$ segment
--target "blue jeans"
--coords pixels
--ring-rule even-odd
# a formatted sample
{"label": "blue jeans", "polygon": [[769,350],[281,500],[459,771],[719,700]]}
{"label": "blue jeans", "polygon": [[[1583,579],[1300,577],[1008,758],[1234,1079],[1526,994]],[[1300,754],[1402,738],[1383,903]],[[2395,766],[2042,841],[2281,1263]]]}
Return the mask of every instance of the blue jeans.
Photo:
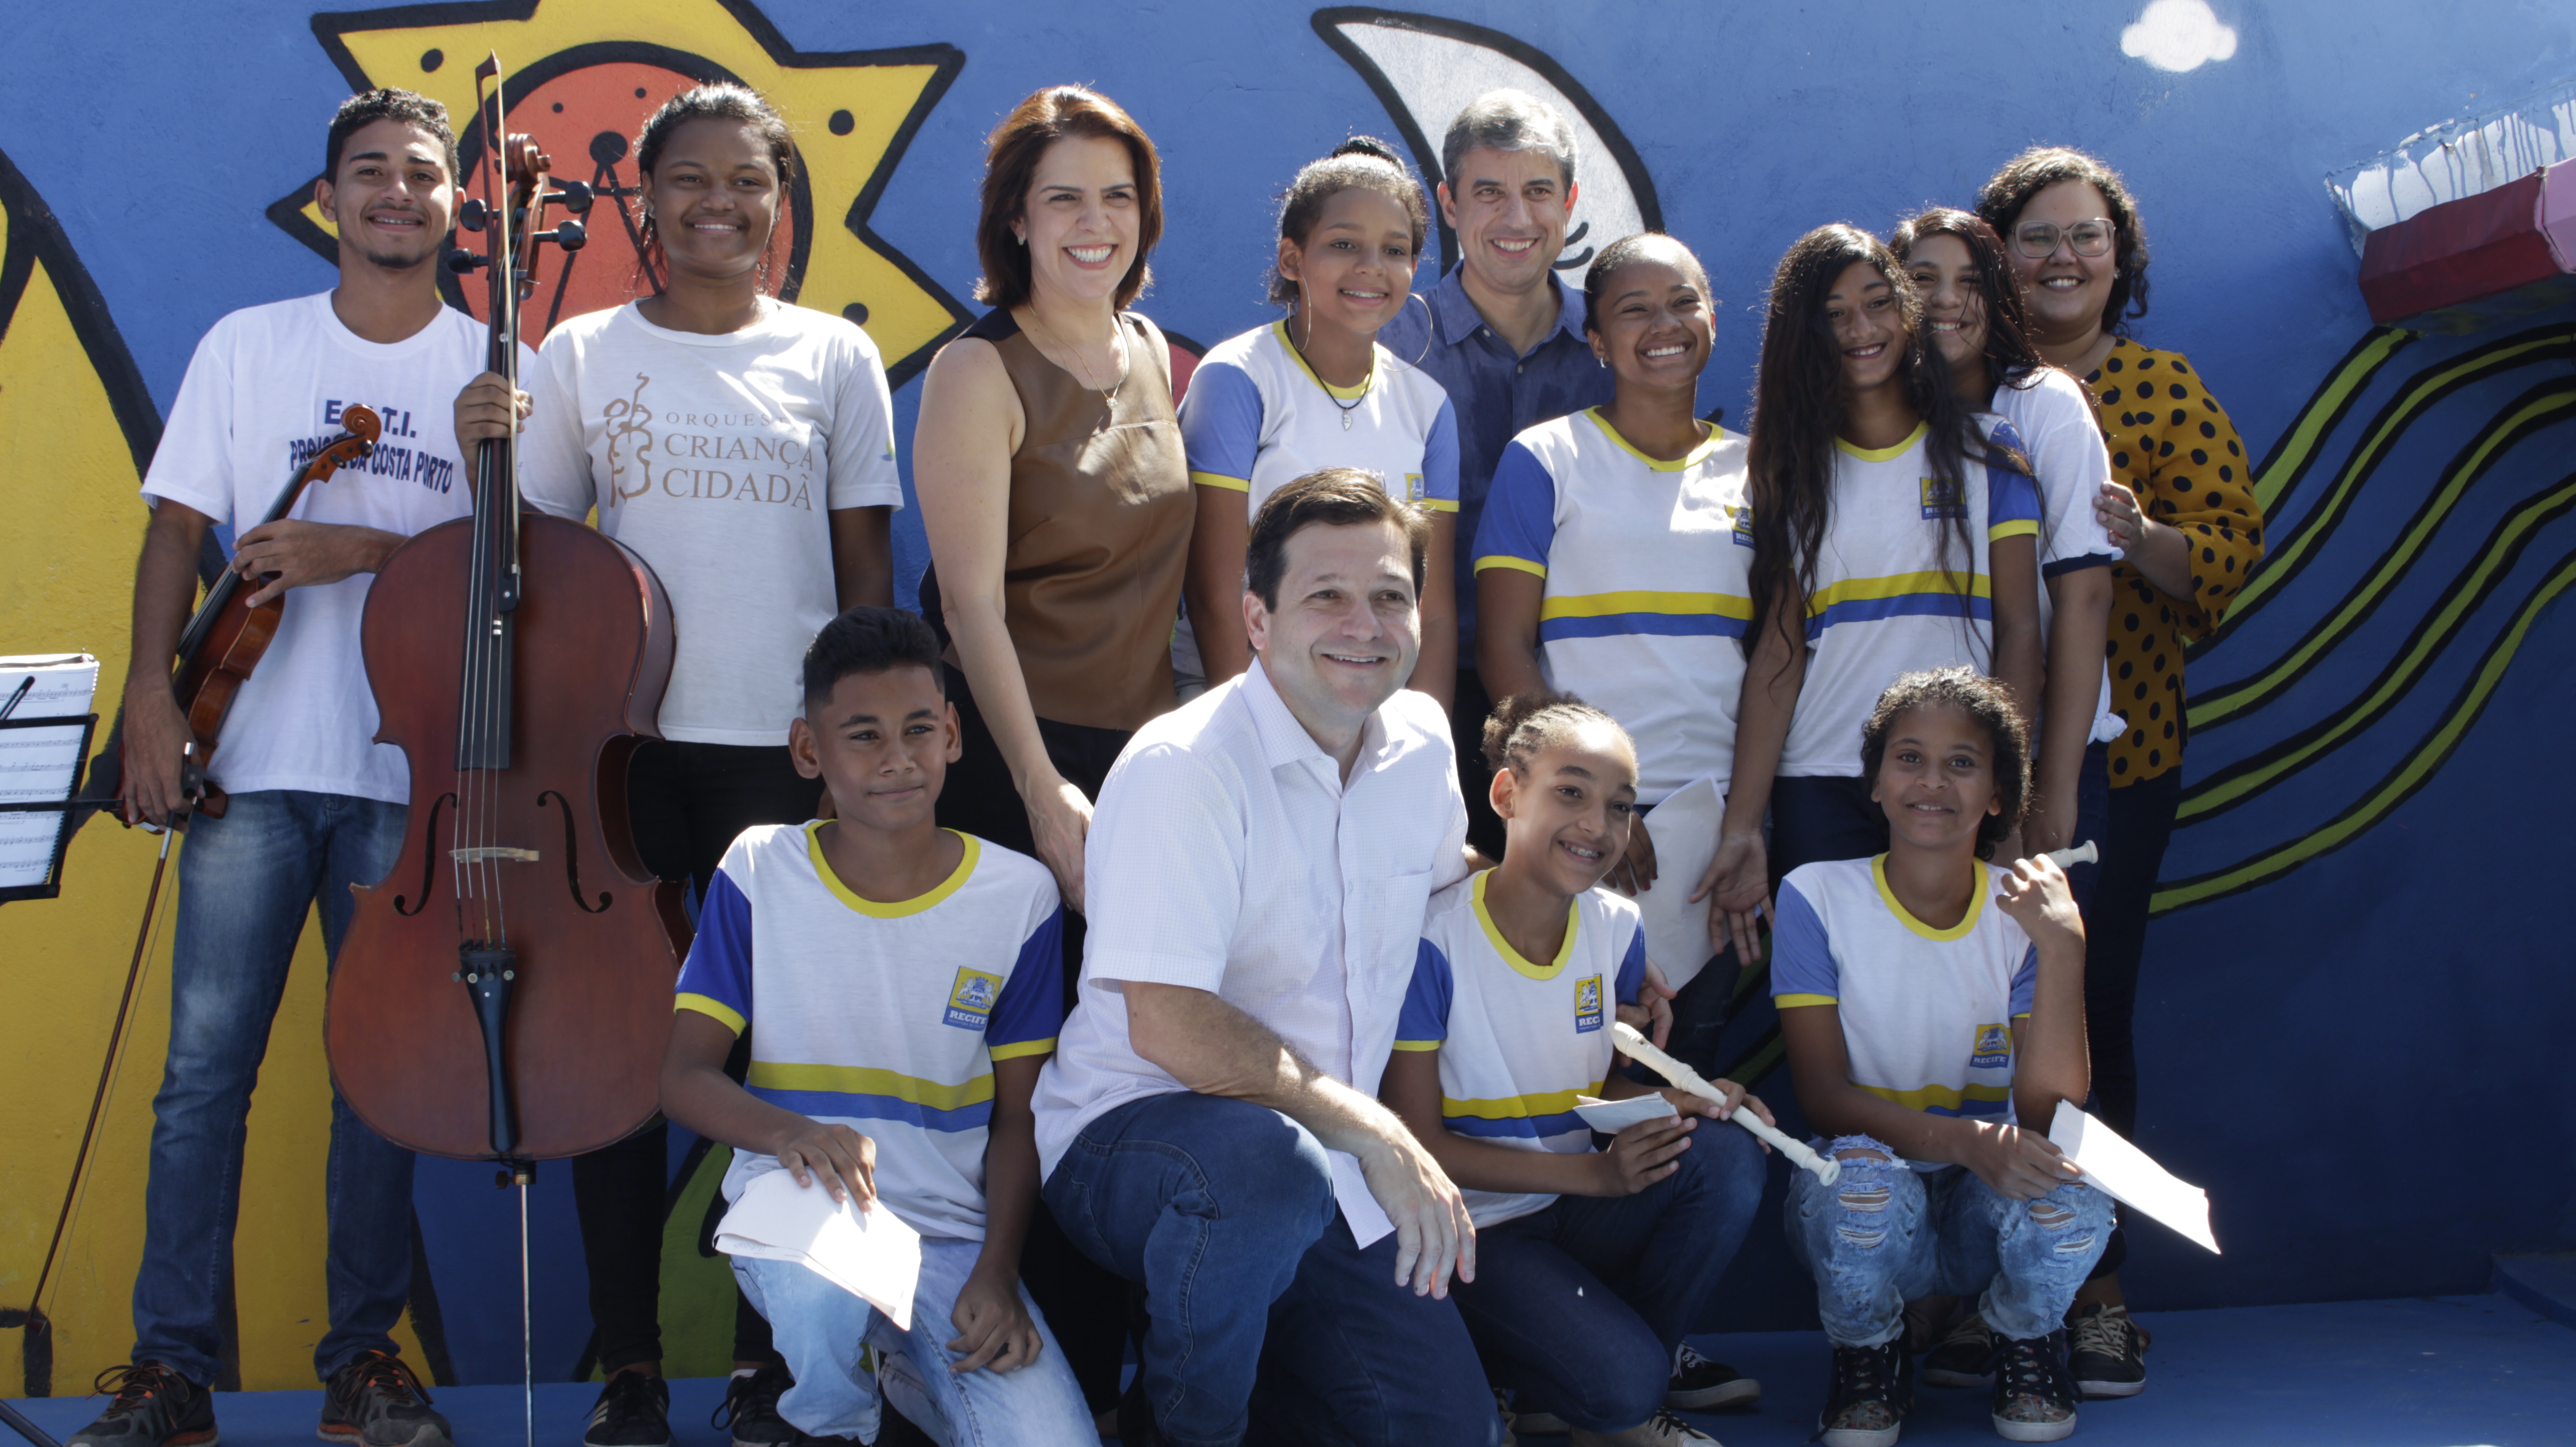
{"label": "blue jeans", "polygon": [[[198,1384],[212,1384],[219,1371],[218,1302],[231,1266],[249,1102],[307,913],[318,905],[326,950],[333,962],[355,907],[349,885],[381,881],[399,857],[407,811],[402,805],[302,790],[234,793],[224,818],[196,817],[180,847],[169,1044],[150,1147],[143,1254],[134,1292],[135,1361],[158,1361]],[[315,1348],[316,1370],[324,1379],[366,1349],[391,1350],[411,1279],[412,1153],[386,1142],[355,1116],[334,1089],[326,1185],[326,1297],[330,1326]]]}
{"label": "blue jeans", "polygon": [[[744,1294],[770,1324],[772,1339],[795,1381],[779,1402],[780,1416],[809,1435],[876,1441],[881,1425],[880,1387],[913,1422],[948,1447],[1094,1447],[1099,1437],[1055,1335],[1024,1288],[1020,1294],[1044,1341],[1039,1358],[1017,1371],[953,1374],[946,1344],[957,1335],[950,1314],[984,1247],[979,1241],[925,1238],[909,1330],[901,1330],[864,1300],[796,1263],[735,1257],[731,1265]],[[874,1347],[878,1371],[872,1376],[861,1364],[862,1350]]]}
{"label": "blue jeans", "polygon": [[1304,1443],[1346,1443],[1372,1447],[1492,1447],[1502,1430],[1472,1343],[1453,1302],[1415,1295],[1395,1282],[1396,1237],[1358,1249],[1336,1206],[1325,1150],[1306,1128],[1273,1110],[1237,1100],[1178,1092],[1116,1107],[1088,1123],[1046,1181],[1044,1197],[1069,1239],[1099,1263],[1144,1288],[1151,1320],[1141,1355],[1141,1384],[1163,1439],[1177,1447],[1233,1447],[1245,1437],[1258,1378],[1265,1433]]}
{"label": "blue jeans", "polygon": [[1614,1432],[1638,1425],[1662,1407],[1677,1349],[1746,1235],[1765,1187],[1766,1159],[1754,1138],[1733,1124],[1701,1119],[1670,1175],[1635,1195],[1618,1198],[1562,1196],[1542,1211],[1478,1230],[1478,1279],[1453,1288],[1472,1338],[1498,1383],[1514,1388],[1518,1407],[1552,1413],[1574,1427]]}
{"label": "blue jeans", "polygon": [[1815,1276],[1824,1331],[1836,1346],[1878,1347],[1902,1333],[1905,1301],[1930,1294],[1979,1296],[1978,1311],[1999,1337],[2036,1338],[2056,1330],[2107,1240],[2114,1206],[2109,1195],[2072,1181],[2030,1201],[2014,1201],[1999,1194],[1963,1166],[1918,1173],[1874,1138],[1854,1136],[1812,1143],[1819,1152],[1873,1151],[1887,1159],[1843,1159],[1837,1184],[1822,1186],[1811,1172],[1794,1170],[1783,1221],[1791,1254]]}

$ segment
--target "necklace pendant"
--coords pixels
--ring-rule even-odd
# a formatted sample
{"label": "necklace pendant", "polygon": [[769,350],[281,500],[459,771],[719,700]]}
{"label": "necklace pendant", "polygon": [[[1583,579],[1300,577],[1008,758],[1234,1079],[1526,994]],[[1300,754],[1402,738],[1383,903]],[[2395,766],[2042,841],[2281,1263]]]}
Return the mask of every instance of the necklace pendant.
{"label": "necklace pendant", "polygon": [[1343,411],[1341,419],[1342,429],[1347,432],[1353,429],[1353,411]]}

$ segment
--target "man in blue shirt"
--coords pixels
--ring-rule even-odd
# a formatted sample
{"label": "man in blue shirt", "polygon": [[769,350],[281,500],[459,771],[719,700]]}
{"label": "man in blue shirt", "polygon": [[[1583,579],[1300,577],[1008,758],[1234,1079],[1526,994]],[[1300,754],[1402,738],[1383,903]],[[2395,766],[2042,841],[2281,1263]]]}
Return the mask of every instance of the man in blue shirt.
{"label": "man in blue shirt", "polygon": [[1444,219],[1457,238],[1462,259],[1424,297],[1425,307],[1407,307],[1379,335],[1380,344],[1429,373],[1447,392],[1458,423],[1460,503],[1456,528],[1460,672],[1451,717],[1474,844],[1491,858],[1501,855],[1502,829],[1487,799],[1489,781],[1481,761],[1481,728],[1492,703],[1475,670],[1474,537],[1502,449],[1520,430],[1612,399],[1613,375],[1596,360],[1584,332],[1585,303],[1579,287],[1562,283],[1554,273],[1576,199],[1574,131],[1550,105],[1524,92],[1499,89],[1476,98],[1457,116],[1444,136],[1438,197]]}

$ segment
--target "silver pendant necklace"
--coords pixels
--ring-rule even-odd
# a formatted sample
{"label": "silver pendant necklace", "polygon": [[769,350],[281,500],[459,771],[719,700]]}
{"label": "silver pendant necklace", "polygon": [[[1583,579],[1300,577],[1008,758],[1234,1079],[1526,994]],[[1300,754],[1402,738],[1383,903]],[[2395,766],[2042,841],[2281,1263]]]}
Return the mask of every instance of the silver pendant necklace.
{"label": "silver pendant necklace", "polygon": [[1346,432],[1353,430],[1356,410],[1361,406],[1374,382],[1374,348],[1372,352],[1372,365],[1359,387],[1359,394],[1345,405],[1314,369],[1303,348],[1296,340],[1294,323],[1283,330],[1292,348],[1310,373],[1325,390],[1328,398],[1341,414],[1341,427]]}

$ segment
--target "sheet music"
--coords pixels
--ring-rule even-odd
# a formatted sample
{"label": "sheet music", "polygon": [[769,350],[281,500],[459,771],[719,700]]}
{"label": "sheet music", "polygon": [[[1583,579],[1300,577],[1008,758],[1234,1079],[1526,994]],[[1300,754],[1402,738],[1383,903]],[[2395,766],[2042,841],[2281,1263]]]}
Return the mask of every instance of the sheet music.
{"label": "sheet music", "polygon": [[[91,711],[98,671],[97,659],[84,653],[0,657],[0,706],[34,680],[8,717],[13,727],[0,729],[0,804],[66,800],[78,773],[85,717]],[[58,812],[0,812],[0,888],[40,885],[48,878],[57,841],[68,817]],[[69,719],[58,725],[27,725],[43,719]]]}
{"label": "sheet music", "polygon": [[1691,904],[1688,898],[1715,855],[1718,832],[1725,812],[1715,781],[1703,778],[1683,787],[1656,806],[1639,824],[1651,834],[1656,852],[1658,878],[1638,899],[1649,960],[1663,971],[1667,983],[1677,990],[1696,977],[1714,953],[1708,935],[1710,900]]}
{"label": "sheet music", "polygon": [[2220,1250],[2210,1226],[2207,1193],[2173,1176],[2133,1144],[2070,1102],[2059,1100],[2048,1138],[2082,1169],[2088,1182],[2116,1199],[2148,1215],[2216,1255]]}

